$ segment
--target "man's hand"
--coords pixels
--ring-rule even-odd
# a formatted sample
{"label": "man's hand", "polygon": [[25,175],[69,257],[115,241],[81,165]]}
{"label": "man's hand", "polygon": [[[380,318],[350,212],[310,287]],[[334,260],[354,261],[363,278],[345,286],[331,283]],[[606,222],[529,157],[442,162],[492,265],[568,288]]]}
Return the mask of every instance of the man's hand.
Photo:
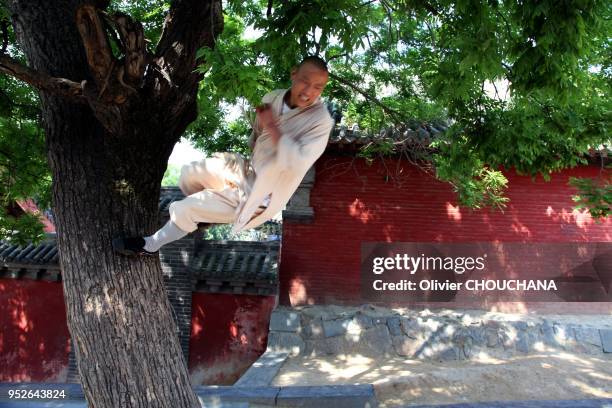
{"label": "man's hand", "polygon": [[265,104],[260,106],[256,107],[257,117],[257,122],[261,125],[262,129],[267,129],[271,137],[274,144],[277,144],[281,136],[280,131],[277,124],[278,118],[273,113],[271,108],[269,104]]}

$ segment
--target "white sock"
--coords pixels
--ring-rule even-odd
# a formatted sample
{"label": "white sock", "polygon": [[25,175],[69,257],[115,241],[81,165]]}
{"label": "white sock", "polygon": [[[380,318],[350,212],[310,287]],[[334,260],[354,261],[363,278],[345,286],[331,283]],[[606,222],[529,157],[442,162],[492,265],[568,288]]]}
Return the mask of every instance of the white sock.
{"label": "white sock", "polygon": [[169,220],[164,226],[151,236],[144,237],[145,242],[144,249],[149,252],[157,252],[162,246],[179,239],[183,237],[188,234],[188,233],[179,228],[176,224]]}

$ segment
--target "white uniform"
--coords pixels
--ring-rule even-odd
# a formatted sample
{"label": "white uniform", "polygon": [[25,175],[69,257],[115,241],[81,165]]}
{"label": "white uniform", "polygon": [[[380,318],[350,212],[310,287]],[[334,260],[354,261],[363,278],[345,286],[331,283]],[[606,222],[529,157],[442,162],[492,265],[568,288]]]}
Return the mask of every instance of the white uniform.
{"label": "white uniform", "polygon": [[260,130],[256,121],[251,139],[254,144],[252,158],[250,162],[238,154],[228,153],[218,153],[209,158],[183,167],[178,185],[187,197],[170,205],[170,219],[181,229],[189,233],[196,229],[199,222],[214,223],[234,223],[233,232],[255,227],[270,219],[283,209],[301,182],[307,171],[321,155],[325,149],[334,123],[320,98],[308,107],[291,109],[283,113],[283,98],[287,90],[276,90],[267,94],[262,101],[270,105],[274,113],[279,119],[278,125],[281,135],[278,145],[275,146],[267,130]]}

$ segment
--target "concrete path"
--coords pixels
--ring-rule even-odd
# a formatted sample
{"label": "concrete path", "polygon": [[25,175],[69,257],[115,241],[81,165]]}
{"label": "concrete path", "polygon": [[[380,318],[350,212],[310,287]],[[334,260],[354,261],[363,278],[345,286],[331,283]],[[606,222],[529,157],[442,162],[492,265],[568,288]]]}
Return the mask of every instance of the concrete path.
{"label": "concrete path", "polygon": [[[208,386],[193,387],[204,408],[282,407],[325,408],[373,408],[377,406],[373,387],[369,385],[327,385],[325,386],[303,386],[281,387],[264,386],[260,387]],[[83,391],[79,384],[24,383],[0,383],[0,408],[86,408]],[[63,391],[63,397],[54,400],[46,399],[14,399],[9,397],[10,390],[19,390],[19,394],[39,390],[50,390]]]}

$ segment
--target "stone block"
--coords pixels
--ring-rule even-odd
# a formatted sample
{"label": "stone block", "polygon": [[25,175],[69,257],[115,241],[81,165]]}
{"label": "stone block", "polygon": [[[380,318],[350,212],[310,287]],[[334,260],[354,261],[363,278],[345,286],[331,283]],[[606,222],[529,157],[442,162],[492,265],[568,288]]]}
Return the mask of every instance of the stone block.
{"label": "stone block", "polygon": [[521,321],[516,321],[511,325],[517,329],[517,331],[523,331],[527,330],[528,326],[527,322]]}
{"label": "stone block", "polygon": [[242,387],[268,386],[273,380],[284,363],[288,356],[288,353],[280,352],[265,352],[240,378],[233,386]]}
{"label": "stone block", "polygon": [[555,323],[553,326],[554,336],[557,343],[561,346],[565,348],[572,348],[575,344],[575,339],[574,334],[573,327],[569,325]]}
{"label": "stone block", "polygon": [[500,342],[506,351],[507,350],[513,348],[515,344],[517,338],[510,335],[511,334],[507,331],[503,330],[498,332],[498,337],[499,335]]}
{"label": "stone block", "polygon": [[416,357],[420,359],[431,359],[439,361],[451,361],[458,360],[459,351],[456,347],[451,344],[438,343],[436,344],[423,347],[421,352],[417,353]]}
{"label": "stone block", "polygon": [[365,315],[360,312],[358,312],[353,318],[353,322],[354,322],[362,329],[368,329],[372,327],[374,323],[373,322],[372,318],[369,317]]}
{"label": "stone block", "polygon": [[488,343],[487,342],[486,330],[481,326],[477,326],[472,326],[468,328],[471,338],[472,336],[473,342],[474,344],[478,346],[483,346]]}
{"label": "stone block", "polygon": [[494,329],[498,329],[502,327],[502,325],[499,321],[493,320],[488,320],[484,322],[484,326],[488,328]]}
{"label": "stone block", "polygon": [[492,348],[499,346],[500,342],[499,336],[497,330],[498,329],[494,329],[488,328],[490,329],[486,329],[486,341],[487,347]]}
{"label": "stone block", "polygon": [[578,343],[590,348],[593,347],[600,349],[602,348],[602,341],[599,330],[595,328],[579,327],[574,327],[574,334]]}
{"label": "stone block", "polygon": [[289,332],[297,333],[301,325],[300,324],[300,316],[297,312],[293,311],[283,310],[276,310],[272,312],[270,322],[270,331]]}
{"label": "stone block", "polygon": [[552,325],[547,321],[543,321],[545,322],[541,325],[540,330],[542,334],[542,338],[545,345],[553,347],[559,347],[559,345],[555,336],[554,330]]}
{"label": "stone block", "polygon": [[225,407],[223,404],[236,403],[247,403],[251,406],[274,406],[276,397],[280,391],[280,387],[272,387],[268,386],[258,387],[212,386],[195,386],[194,390],[199,399],[203,407]]}
{"label": "stone block", "polygon": [[312,319],[316,319],[316,318],[324,320],[328,320],[332,317],[328,311],[324,307],[318,306],[309,306],[304,308],[300,310],[300,313],[305,316]]}
{"label": "stone block", "polygon": [[397,355],[404,357],[412,357],[416,354],[419,349],[419,341],[403,336],[392,336],[392,345],[394,350]]}
{"label": "stone block", "polygon": [[289,353],[291,356],[295,356],[303,352],[305,348],[304,340],[298,334],[283,332],[270,332],[268,336],[268,351]]}
{"label": "stone block", "polygon": [[601,329],[599,330],[602,346],[604,353],[612,353],[612,329]]}
{"label": "stone block", "polygon": [[372,323],[375,325],[386,325],[387,318],[385,317],[373,317],[372,319]]}
{"label": "stone block", "polygon": [[390,333],[393,336],[399,336],[403,333],[402,332],[400,324],[400,317],[396,316],[395,316],[388,318],[386,323]]}
{"label": "stone block", "polygon": [[343,319],[337,320],[331,320],[323,321],[323,333],[326,338],[338,336],[345,334],[350,321]]}
{"label": "stone block", "polygon": [[375,326],[371,328],[363,331],[359,339],[359,350],[363,350],[365,354],[375,355],[386,354],[391,354],[393,350],[391,338],[389,331],[386,326]]}
{"label": "stone block", "polygon": [[409,337],[413,339],[417,339],[418,338],[423,337],[423,331],[420,326],[417,320],[413,319],[404,318],[400,320],[401,328],[404,334]]}
{"label": "stone block", "polygon": [[472,349],[474,342],[470,329],[466,328],[460,328],[453,336],[453,340],[452,340],[456,350],[456,355],[461,359],[465,358],[468,359],[472,356]]}
{"label": "stone block", "polygon": [[324,354],[338,356],[336,355],[346,354],[349,347],[346,341],[343,337],[336,337],[326,338],[320,342],[319,341],[315,347],[315,349],[321,350]]}
{"label": "stone block", "polygon": [[521,331],[517,334],[517,338],[515,342],[515,346],[517,350],[524,353],[528,353],[530,351],[530,347],[529,338],[527,333],[523,331]]}
{"label": "stone block", "polygon": [[[470,359],[473,353],[472,351],[473,349],[473,342],[472,338],[468,338],[458,350],[457,354],[466,359]],[[459,347],[458,344],[457,347]]]}
{"label": "stone block", "polygon": [[327,408],[372,408],[377,407],[377,403],[374,392],[374,387],[370,384],[363,385],[336,385],[314,386],[301,386],[281,387],[280,391],[276,399],[276,406],[280,407]]}
{"label": "stone block", "polygon": [[304,337],[309,338],[319,338],[323,337],[323,323],[320,318],[317,318],[302,322],[302,333]]}

